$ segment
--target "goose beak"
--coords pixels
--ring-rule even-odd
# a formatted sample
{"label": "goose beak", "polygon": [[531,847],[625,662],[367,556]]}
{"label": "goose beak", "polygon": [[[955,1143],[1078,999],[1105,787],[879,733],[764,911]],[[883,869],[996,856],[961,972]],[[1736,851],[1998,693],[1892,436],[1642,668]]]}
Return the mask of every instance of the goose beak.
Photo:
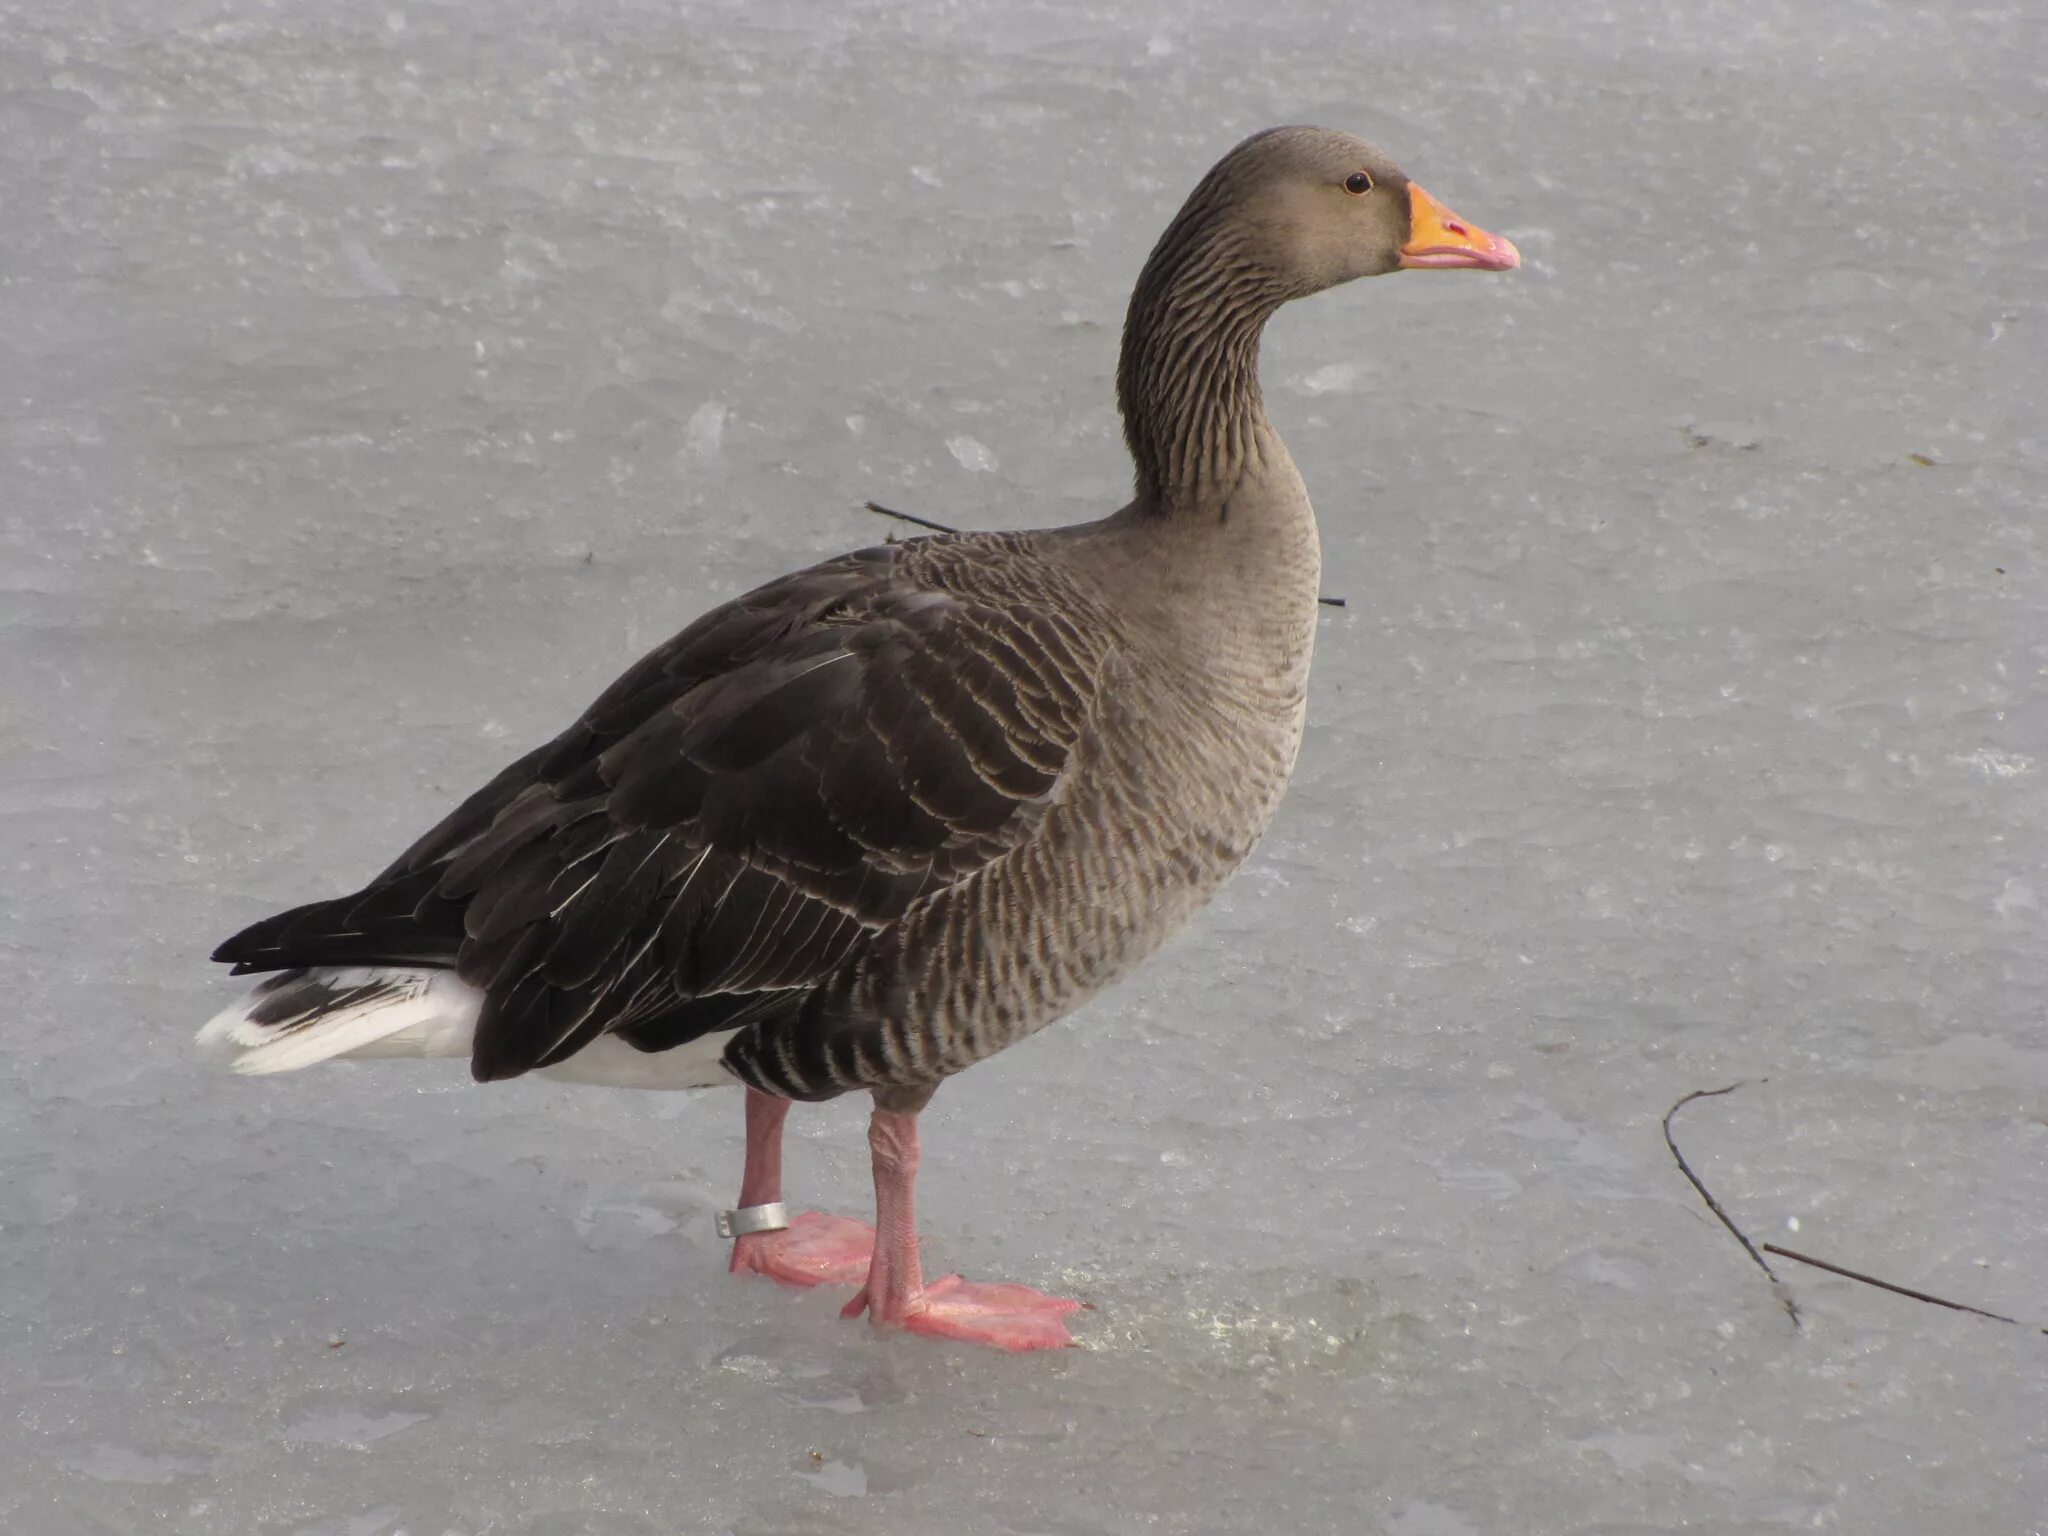
{"label": "goose beak", "polygon": [[1401,268],[1473,268],[1491,271],[1511,270],[1521,265],[1520,253],[1511,241],[1464,222],[1417,184],[1410,183],[1407,189],[1410,198],[1411,238],[1399,251]]}

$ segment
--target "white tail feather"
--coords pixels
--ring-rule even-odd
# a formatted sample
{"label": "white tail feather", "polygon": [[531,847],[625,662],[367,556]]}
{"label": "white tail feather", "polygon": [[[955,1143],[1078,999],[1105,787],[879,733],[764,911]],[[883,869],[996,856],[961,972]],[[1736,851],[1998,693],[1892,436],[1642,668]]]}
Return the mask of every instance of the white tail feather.
{"label": "white tail feather", "polygon": [[[236,1073],[261,1075],[298,1069],[334,1058],[469,1058],[484,996],[450,971],[407,967],[331,966],[275,975],[208,1022],[196,1037],[201,1047],[226,1052]],[[615,1036],[601,1036],[566,1060],[540,1069],[544,1075],[566,1081],[606,1086],[672,1090],[734,1085],[737,1081],[722,1063],[722,1050],[737,1030],[710,1033],[671,1049],[645,1053]]]}
{"label": "white tail feather", "polygon": [[[398,1057],[468,1057],[483,996],[450,971],[396,967],[318,967],[273,977],[207,1023],[196,1037],[200,1047],[231,1050],[233,1071],[257,1075],[297,1069],[335,1058]],[[272,1022],[258,1022],[252,1015],[261,1010]]]}

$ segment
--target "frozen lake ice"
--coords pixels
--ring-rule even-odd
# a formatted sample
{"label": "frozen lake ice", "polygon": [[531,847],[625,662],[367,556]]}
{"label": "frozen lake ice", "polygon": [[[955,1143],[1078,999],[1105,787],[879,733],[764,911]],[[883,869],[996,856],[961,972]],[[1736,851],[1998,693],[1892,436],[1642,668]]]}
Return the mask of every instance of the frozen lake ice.
{"label": "frozen lake ice", "polygon": [[[37,1536],[163,1531],[308,1536],[997,1533],[2035,1532],[2048,1524],[2048,621],[2048,255],[2047,21],[2038,6],[1840,0],[918,5],[0,0],[0,624],[6,1009],[0,1042],[0,1529]],[[1363,283],[1285,312],[1268,335],[1265,392],[1320,508],[1330,592],[1297,787],[1255,862],[1166,957],[1080,1016],[946,1086],[928,1118],[922,1213],[936,1264],[1084,1296],[1086,1348],[1025,1360],[870,1334],[815,1297],[728,1279],[710,1221],[738,1178],[738,1097],[629,1095],[393,1062],[241,1082],[190,1057],[189,1034],[229,991],[203,954],[246,920],[357,883],[503,761],[557,728],[644,647],[759,579],[880,537],[866,497],[975,528],[1061,522],[1110,510],[1128,485],[1109,386],[1127,285],[1193,179],[1246,131],[1290,119],[1357,130],[1528,258],[1519,274]],[[1753,1235],[2026,1321],[2011,1328],[1783,1263],[1802,1332],[1672,1167],[1657,1122],[1680,1094],[1743,1080],[1677,1122],[1689,1158]],[[849,1212],[867,1202],[862,1102],[793,1116],[791,1198]]]}

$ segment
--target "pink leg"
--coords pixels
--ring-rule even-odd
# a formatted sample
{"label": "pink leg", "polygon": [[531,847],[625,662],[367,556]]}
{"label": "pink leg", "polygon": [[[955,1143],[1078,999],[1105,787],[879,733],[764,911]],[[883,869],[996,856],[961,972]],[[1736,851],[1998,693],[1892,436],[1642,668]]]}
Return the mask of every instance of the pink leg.
{"label": "pink leg", "polygon": [[[806,1287],[824,1284],[859,1284],[869,1268],[874,1236],[872,1229],[857,1221],[807,1211],[795,1217],[787,1230],[746,1234],[735,1239],[729,1269],[733,1273],[755,1273],[788,1285]],[[742,1208],[780,1201],[782,1132],[791,1102],[749,1088],[746,1107],[747,1145],[739,1204]]]}
{"label": "pink leg", "polygon": [[876,1193],[877,1227],[872,1262],[864,1289],[842,1310],[843,1317],[855,1317],[868,1310],[872,1325],[881,1330],[901,1330],[980,1343],[1014,1351],[1064,1347],[1074,1342],[1063,1319],[1083,1304],[1012,1284],[973,1285],[952,1274],[927,1285],[923,1280],[915,1230],[914,1187],[919,1155],[916,1113],[893,1113],[877,1108],[869,1129]]}

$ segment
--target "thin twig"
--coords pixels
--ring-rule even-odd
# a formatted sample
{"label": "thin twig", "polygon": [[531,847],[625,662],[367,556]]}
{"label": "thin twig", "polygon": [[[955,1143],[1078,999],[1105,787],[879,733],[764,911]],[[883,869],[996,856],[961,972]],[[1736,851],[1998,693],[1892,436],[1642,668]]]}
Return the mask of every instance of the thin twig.
{"label": "thin twig", "polygon": [[918,526],[935,532],[951,534],[959,532],[957,528],[915,515],[890,508],[871,500],[864,503],[864,509],[869,512]]}
{"label": "thin twig", "polygon": [[[2016,1319],[1883,1280],[1827,1261],[1765,1242],[1762,1246],[1767,1252],[1890,1292],[1924,1302],[2017,1326],[2033,1327]],[[2036,1330],[2048,1336],[2048,1327]]]}
{"label": "thin twig", "polygon": [[1724,1096],[1745,1085],[1738,1082],[1716,1090],[1696,1090],[1679,1099],[1664,1116],[1662,1123],[1664,1138],[1678,1168],[1699,1194],[1711,1212],[1734,1237],[1767,1277],[1797,1331],[1801,1326],[1800,1314],[1791,1294],[1752,1241],[1734,1221],[1684,1157],[1673,1136],[1672,1121],[1680,1109],[1697,1099]]}
{"label": "thin twig", "polygon": [[[958,529],[935,521],[884,506],[870,499],[864,503],[864,510],[872,513],[904,522],[939,533],[958,533]],[[1338,608],[1346,608],[1347,602],[1343,597],[1318,597],[1320,605]]]}

